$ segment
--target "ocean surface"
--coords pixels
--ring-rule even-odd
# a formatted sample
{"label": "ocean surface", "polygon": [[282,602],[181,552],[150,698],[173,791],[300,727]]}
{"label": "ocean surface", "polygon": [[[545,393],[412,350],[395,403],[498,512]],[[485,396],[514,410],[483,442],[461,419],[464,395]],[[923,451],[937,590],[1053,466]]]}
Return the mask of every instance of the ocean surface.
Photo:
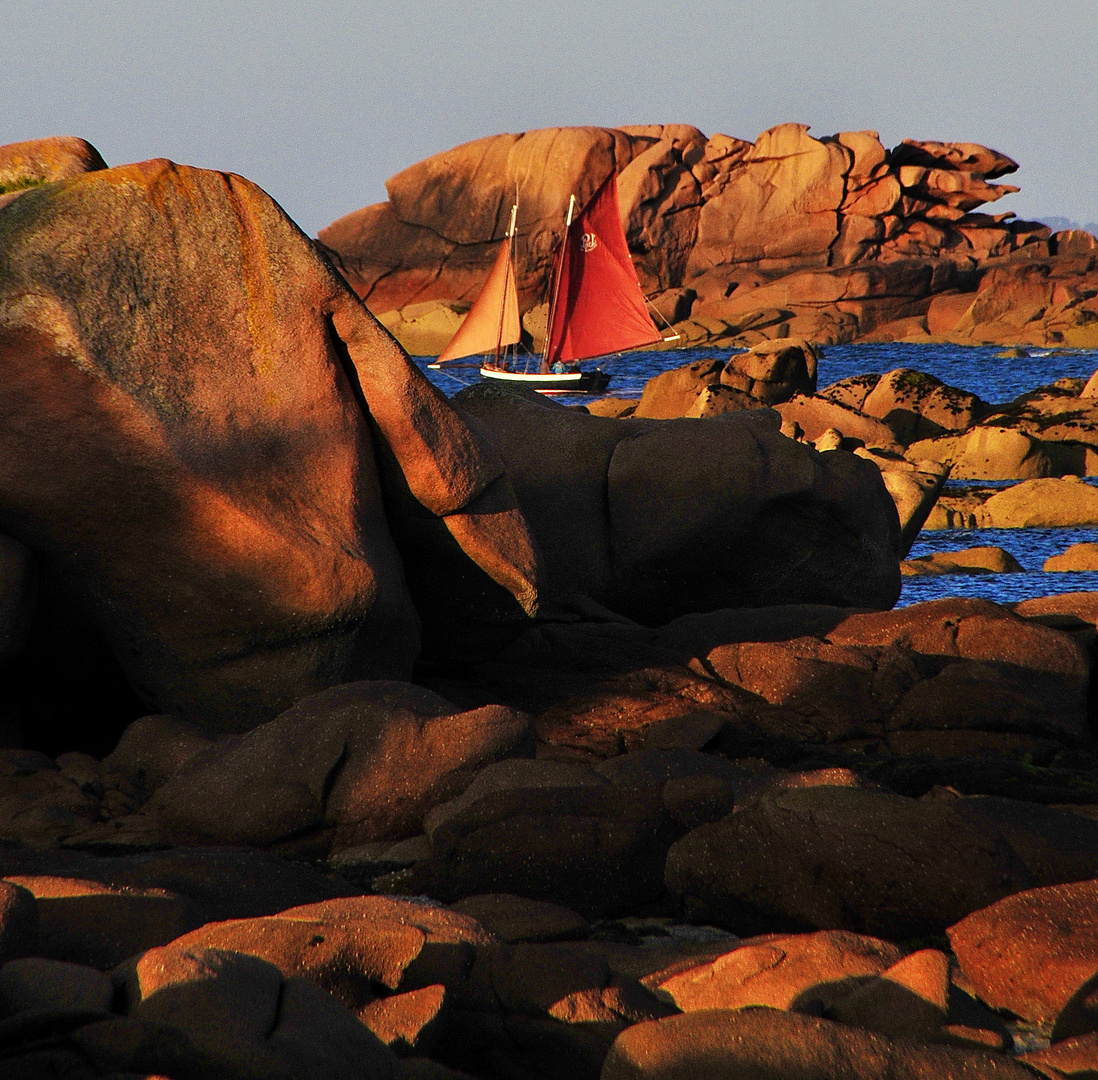
{"label": "ocean surface", "polygon": [[[840,345],[825,348],[819,364],[818,383],[821,389],[844,378],[868,372],[886,372],[903,366],[928,373],[951,385],[973,392],[988,403],[1003,404],[1030,390],[1064,377],[1089,377],[1098,367],[1098,350],[1031,349],[1025,357],[998,357],[1003,348],[888,343]],[[1004,603],[1039,596],[1078,591],[1098,591],[1098,572],[1046,573],[1041,570],[1044,560],[1078,542],[1098,542],[1098,527],[1065,529],[941,530],[922,532],[912,549],[911,557],[978,546],[996,545],[1010,552],[1024,568],[1024,572],[1011,574],[949,575],[935,578],[904,578],[901,605],[948,596],[977,596]],[[740,350],[699,350],[636,352],[600,364],[613,376],[606,396],[638,399],[647,380],[660,372],[708,357],[727,357]],[[426,368],[430,358],[415,358],[431,381],[449,396],[478,378],[474,372],[463,372],[466,381]],[[560,396],[555,399],[566,405],[591,401],[587,396]]]}

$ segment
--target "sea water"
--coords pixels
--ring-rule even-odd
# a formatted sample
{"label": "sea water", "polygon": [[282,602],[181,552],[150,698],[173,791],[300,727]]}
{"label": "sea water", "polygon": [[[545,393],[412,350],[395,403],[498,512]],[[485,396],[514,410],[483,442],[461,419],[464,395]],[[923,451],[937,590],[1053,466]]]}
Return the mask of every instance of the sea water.
{"label": "sea water", "polygon": [[[989,404],[1004,404],[1024,393],[1064,377],[1090,377],[1098,367],[1098,350],[1029,349],[1026,356],[999,357],[1002,347],[886,343],[841,345],[823,348],[817,380],[821,388],[854,375],[906,367],[928,373],[948,384],[972,392]],[[1004,603],[1039,596],[1078,591],[1098,591],[1098,572],[1043,573],[1044,560],[1078,542],[1098,542],[1098,527],[1091,528],[961,529],[925,531],[917,538],[910,557],[977,546],[996,545],[1011,553],[1023,567],[1023,573],[905,577],[900,605],[947,596],[977,596]],[[631,353],[600,364],[613,375],[607,396],[638,399],[647,380],[663,371],[708,358],[726,359],[738,350],[704,349]],[[416,358],[429,378],[448,396],[468,384],[426,367],[430,358]],[[585,396],[560,396],[555,399],[566,405],[591,401]],[[950,481],[946,488],[960,486],[960,482]]]}

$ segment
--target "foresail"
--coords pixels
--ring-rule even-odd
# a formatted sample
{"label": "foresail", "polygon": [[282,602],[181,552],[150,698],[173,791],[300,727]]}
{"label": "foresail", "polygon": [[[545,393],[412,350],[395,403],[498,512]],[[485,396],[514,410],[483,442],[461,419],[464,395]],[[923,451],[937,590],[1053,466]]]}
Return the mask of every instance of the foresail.
{"label": "foresail", "polygon": [[574,361],[640,347],[658,342],[662,337],[648,314],[621,223],[615,174],[611,173],[570,228],[565,239],[552,326],[546,350],[546,363]]}
{"label": "foresail", "polygon": [[497,348],[517,343],[520,339],[521,327],[511,248],[512,241],[509,237],[502,243],[494,265],[479,295],[456,333],[435,362],[441,364],[472,355],[495,352]]}

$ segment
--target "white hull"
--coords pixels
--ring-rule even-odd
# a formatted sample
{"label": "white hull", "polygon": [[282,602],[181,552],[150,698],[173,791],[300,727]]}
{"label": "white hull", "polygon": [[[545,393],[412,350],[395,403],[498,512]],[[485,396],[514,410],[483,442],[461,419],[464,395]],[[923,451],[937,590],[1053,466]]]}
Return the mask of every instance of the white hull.
{"label": "white hull", "polygon": [[523,373],[513,372],[482,366],[479,370],[482,377],[521,383],[536,384],[540,386],[559,386],[563,388],[579,383],[583,376],[583,372],[550,373],[546,374],[538,373]]}

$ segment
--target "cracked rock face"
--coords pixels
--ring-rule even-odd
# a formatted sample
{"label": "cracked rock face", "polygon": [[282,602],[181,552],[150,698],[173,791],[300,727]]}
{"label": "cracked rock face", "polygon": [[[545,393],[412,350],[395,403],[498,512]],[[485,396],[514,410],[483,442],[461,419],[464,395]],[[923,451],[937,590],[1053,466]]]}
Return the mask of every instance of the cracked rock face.
{"label": "cracked rock face", "polygon": [[678,332],[680,345],[749,344],[793,335],[821,344],[862,340],[937,340],[1094,346],[1098,329],[1093,273],[1098,240],[1081,231],[1052,234],[1046,226],[982,210],[1018,188],[993,182],[1019,168],[1008,156],[977,144],[907,140],[888,150],[872,130],[815,138],[804,124],[786,123],[768,129],[751,142],[682,125],[556,128],[487,137],[443,152],[409,167],[388,182],[390,201],[353,211],[318,235],[356,292],[411,351],[429,355],[445,346],[489,271],[518,193],[517,280],[525,324],[537,347],[552,263],[571,193],[581,206],[610,172],[617,172],[623,225],[642,289]]}

